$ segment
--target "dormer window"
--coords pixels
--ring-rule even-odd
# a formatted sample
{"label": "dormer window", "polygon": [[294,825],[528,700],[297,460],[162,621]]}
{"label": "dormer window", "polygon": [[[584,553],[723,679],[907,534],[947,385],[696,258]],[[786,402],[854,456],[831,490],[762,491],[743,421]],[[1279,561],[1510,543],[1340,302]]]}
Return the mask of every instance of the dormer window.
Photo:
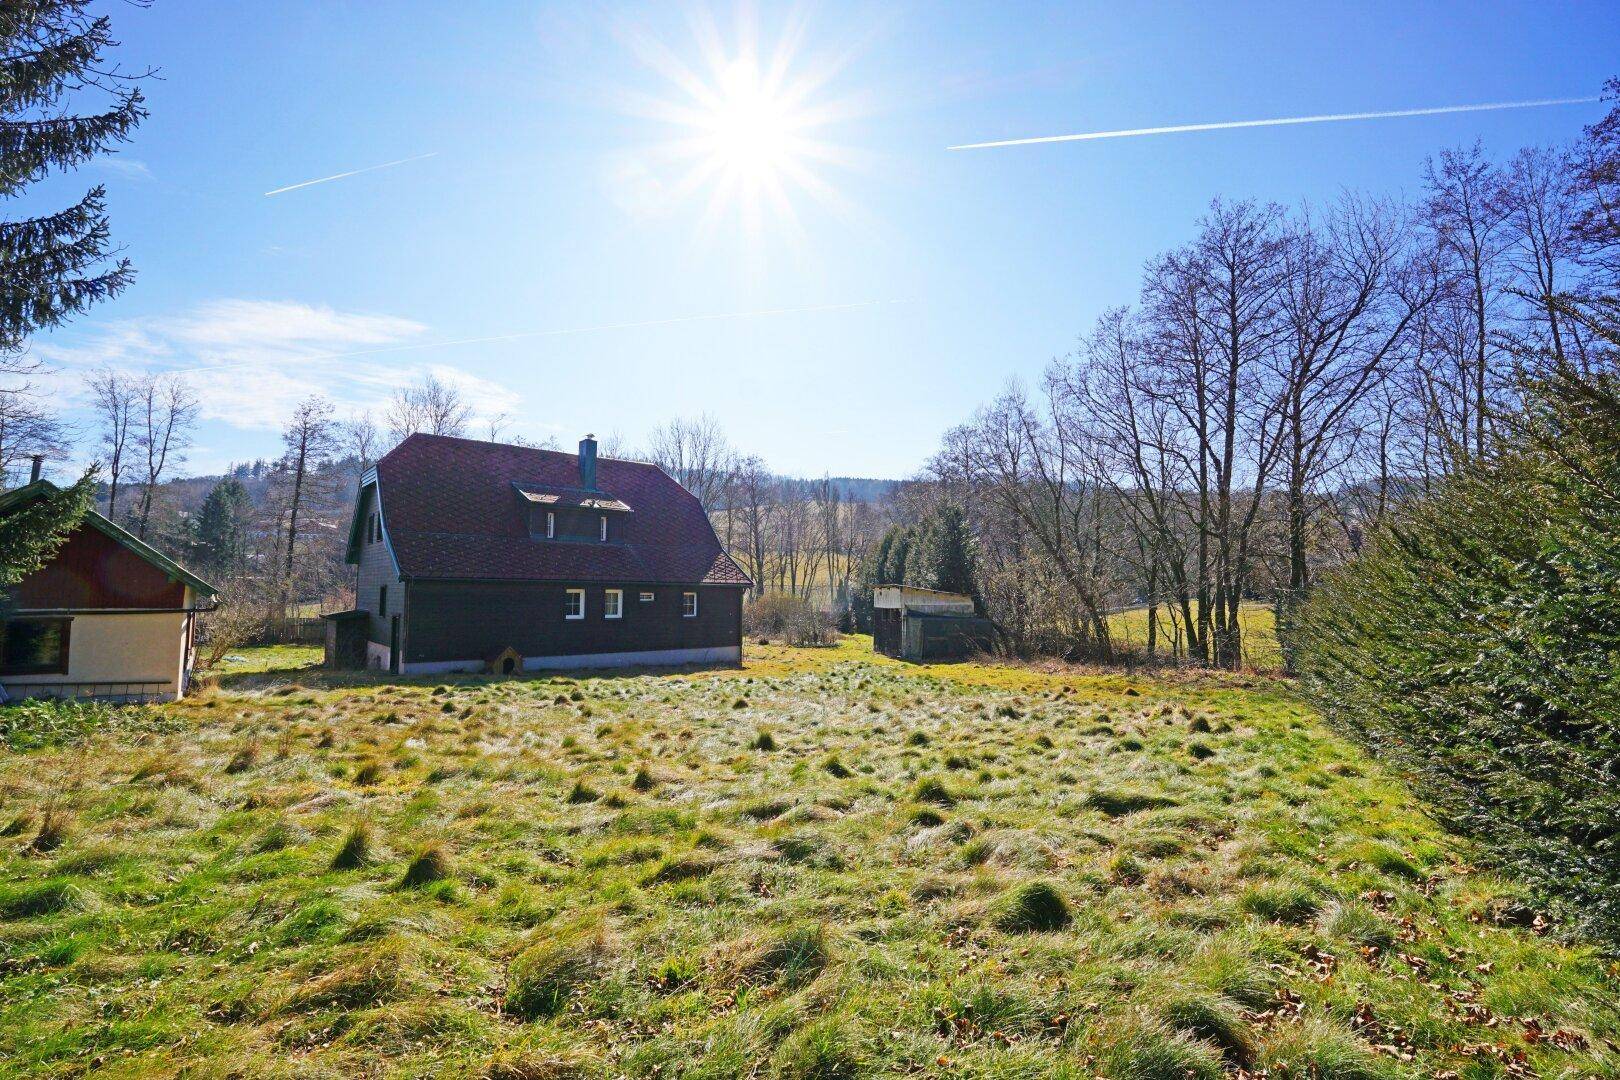
{"label": "dormer window", "polygon": [[[533,539],[563,542],[605,543],[624,539],[624,520],[634,511],[626,503],[602,491],[560,486],[514,482],[513,487],[524,511],[529,536]],[[620,523],[611,523],[616,516]]]}

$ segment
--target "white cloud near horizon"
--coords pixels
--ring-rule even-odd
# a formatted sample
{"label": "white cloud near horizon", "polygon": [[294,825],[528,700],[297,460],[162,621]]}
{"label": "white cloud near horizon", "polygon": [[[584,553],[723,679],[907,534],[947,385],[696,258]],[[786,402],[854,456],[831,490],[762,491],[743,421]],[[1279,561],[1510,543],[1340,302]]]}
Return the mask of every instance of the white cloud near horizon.
{"label": "white cloud near horizon", "polygon": [[1445,106],[1251,120],[1200,123],[997,140],[947,146],[948,151],[960,151],[1193,132],[1437,115],[1592,103],[1601,100],[1596,97],[1578,97],[1464,105]]}
{"label": "white cloud near horizon", "polygon": [[55,368],[54,396],[69,408],[83,404],[83,379],[89,371],[103,367],[132,372],[167,372],[183,375],[198,393],[201,417],[248,431],[279,431],[296,404],[317,392],[333,402],[340,416],[352,411],[371,412],[381,425],[381,413],[393,391],[429,375],[458,387],[479,419],[513,409],[513,391],[449,365],[401,363],[398,359],[366,358],[368,350],[387,350],[417,343],[429,327],[409,319],[289,301],[226,299],[200,304],[177,315],[144,317],[107,323],[80,343],[36,343],[34,354]]}

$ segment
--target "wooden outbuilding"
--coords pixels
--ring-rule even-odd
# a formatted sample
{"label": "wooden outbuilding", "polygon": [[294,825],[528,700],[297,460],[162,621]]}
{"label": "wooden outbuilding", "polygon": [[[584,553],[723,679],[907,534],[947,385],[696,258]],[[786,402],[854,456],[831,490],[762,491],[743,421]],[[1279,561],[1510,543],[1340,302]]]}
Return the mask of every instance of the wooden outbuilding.
{"label": "wooden outbuilding", "polygon": [[[29,697],[90,699],[119,702],[169,701],[182,697],[189,685],[195,654],[196,616],[215,605],[217,590],[201,578],[94,510],[89,510],[47,561],[12,587],[0,617],[0,700]],[[0,495],[0,517],[25,511],[32,503],[59,490],[39,475],[39,459],[31,483]]]}
{"label": "wooden outbuilding", "polygon": [[911,660],[958,658],[989,651],[992,645],[992,623],[977,614],[973,600],[965,595],[902,585],[882,585],[874,589],[874,648],[881,654]]}

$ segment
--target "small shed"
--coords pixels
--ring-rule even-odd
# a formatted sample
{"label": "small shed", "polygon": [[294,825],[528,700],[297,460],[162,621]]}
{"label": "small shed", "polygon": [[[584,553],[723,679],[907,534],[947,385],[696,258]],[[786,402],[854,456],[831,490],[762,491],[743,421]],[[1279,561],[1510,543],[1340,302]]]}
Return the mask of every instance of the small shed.
{"label": "small shed", "polygon": [[882,585],[874,589],[874,648],[880,653],[898,658],[918,660],[961,657],[991,650],[991,621],[977,615],[972,599],[966,595],[901,585]]}
{"label": "small shed", "polygon": [[342,670],[357,670],[366,668],[366,651],[368,616],[366,612],[355,609],[325,614],[325,642],[324,659],[326,668]]}

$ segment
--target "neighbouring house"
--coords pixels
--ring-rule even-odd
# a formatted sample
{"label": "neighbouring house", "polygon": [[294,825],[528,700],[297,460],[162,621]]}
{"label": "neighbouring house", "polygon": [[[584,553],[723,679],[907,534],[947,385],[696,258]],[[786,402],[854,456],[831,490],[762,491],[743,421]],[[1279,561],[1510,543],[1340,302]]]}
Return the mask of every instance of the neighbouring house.
{"label": "neighbouring house", "polygon": [[723,550],[699,501],[655,464],[598,457],[595,438],[581,440],[578,454],[416,433],[382,458],[361,480],[346,557],[357,569],[356,610],[330,615],[329,660],[405,673],[536,670],[558,668],[741,662],[741,607],[750,580]]}
{"label": "neighbouring house", "polygon": [[901,585],[879,585],[874,590],[874,649],[884,655],[913,660],[962,657],[991,650],[993,626],[989,620],[978,616],[972,598],[966,595]]}
{"label": "neighbouring house", "polygon": [[[8,698],[31,697],[81,698],[126,702],[176,700],[186,692],[192,669],[197,613],[211,607],[218,593],[210,584],[92,509],[69,534],[51,560],[10,589],[0,629],[0,686]],[[36,461],[34,479],[25,486],[0,494],[0,518],[58,489],[39,477]]]}

